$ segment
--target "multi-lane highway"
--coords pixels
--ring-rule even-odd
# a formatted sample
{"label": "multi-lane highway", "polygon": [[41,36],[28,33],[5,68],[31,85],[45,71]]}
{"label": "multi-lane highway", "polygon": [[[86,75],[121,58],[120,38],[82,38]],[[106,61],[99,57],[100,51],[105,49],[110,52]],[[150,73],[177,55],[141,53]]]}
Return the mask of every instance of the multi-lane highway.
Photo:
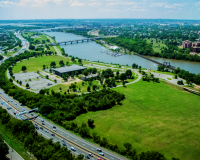
{"label": "multi-lane highway", "polygon": [[[110,159],[111,160],[116,160],[125,159],[120,156],[113,153],[107,150],[89,142],[73,134],[66,130],[65,130],[51,122],[47,120],[40,117],[36,117],[38,118],[31,120],[35,126],[36,123],[38,128],[38,133],[48,139],[53,138],[55,142],[59,141],[62,146],[64,142],[70,150],[72,146],[73,147],[77,150],[73,153],[76,154],[82,154],[86,156],[90,153],[92,153],[93,157],[90,156],[90,159],[94,160],[100,158],[106,160]],[[17,111],[18,115],[24,109],[27,111],[31,110],[27,108],[16,101],[11,97],[4,93],[2,89],[0,89],[0,103],[4,102],[3,105],[1,104],[2,107],[6,109],[9,111],[7,112],[14,116],[14,112]],[[23,115],[25,119],[27,118],[31,118],[37,116],[37,112],[36,115],[34,112],[33,116],[30,114]],[[97,148],[101,149],[105,156],[101,156],[99,151],[97,151]],[[7,108],[12,107],[10,108],[13,108],[8,110]],[[16,118],[21,118],[21,115]],[[44,120],[44,124],[42,124],[43,119]],[[44,129],[40,129],[41,126]],[[52,130],[56,128],[56,131]],[[56,136],[52,136],[53,133]],[[48,133],[45,131],[48,130]]]}

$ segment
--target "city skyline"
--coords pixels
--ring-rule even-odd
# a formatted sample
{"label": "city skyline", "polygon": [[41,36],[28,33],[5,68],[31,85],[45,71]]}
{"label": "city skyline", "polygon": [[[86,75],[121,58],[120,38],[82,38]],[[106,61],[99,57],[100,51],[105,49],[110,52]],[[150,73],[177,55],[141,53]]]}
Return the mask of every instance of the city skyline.
{"label": "city skyline", "polygon": [[157,18],[166,19],[199,19],[200,7],[200,0],[193,0],[189,2],[185,0],[180,1],[176,0],[164,0],[160,1],[156,0],[143,0],[141,1],[137,0],[133,1],[129,0],[124,1],[120,0],[58,0],[7,0],[5,1],[0,1],[0,13],[1,15],[0,20],[6,20],[29,19],[82,19],[86,19],[93,18],[91,19],[100,18],[126,18],[159,19]]}

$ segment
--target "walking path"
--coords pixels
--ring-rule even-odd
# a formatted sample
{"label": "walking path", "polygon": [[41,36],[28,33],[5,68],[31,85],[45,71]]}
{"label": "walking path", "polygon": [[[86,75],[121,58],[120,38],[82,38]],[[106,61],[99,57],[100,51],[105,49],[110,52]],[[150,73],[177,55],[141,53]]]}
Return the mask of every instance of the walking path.
{"label": "walking path", "polygon": [[8,146],[9,148],[9,154],[7,156],[9,160],[24,160],[18,153],[5,142]]}

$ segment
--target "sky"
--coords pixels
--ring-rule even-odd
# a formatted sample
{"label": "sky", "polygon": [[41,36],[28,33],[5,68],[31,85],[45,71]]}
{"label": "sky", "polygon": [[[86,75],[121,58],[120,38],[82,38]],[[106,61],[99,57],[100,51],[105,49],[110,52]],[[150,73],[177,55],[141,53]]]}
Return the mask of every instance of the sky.
{"label": "sky", "polygon": [[159,19],[157,18],[166,19],[200,19],[200,0],[4,0],[0,0],[0,20],[32,19],[82,19],[93,18],[91,19],[100,18],[136,18]]}

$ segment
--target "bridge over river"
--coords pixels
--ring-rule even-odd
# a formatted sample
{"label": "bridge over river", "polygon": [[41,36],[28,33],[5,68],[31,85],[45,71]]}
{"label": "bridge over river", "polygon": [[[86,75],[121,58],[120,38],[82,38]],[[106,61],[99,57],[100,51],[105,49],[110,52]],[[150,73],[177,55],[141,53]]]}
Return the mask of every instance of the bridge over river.
{"label": "bridge over river", "polygon": [[61,44],[66,44],[64,45],[69,44],[82,42],[86,42],[85,41],[87,42],[97,40],[99,40],[106,37],[96,37],[94,38],[88,38],[76,40],[65,41],[52,43],[49,43],[50,46],[60,45]]}

